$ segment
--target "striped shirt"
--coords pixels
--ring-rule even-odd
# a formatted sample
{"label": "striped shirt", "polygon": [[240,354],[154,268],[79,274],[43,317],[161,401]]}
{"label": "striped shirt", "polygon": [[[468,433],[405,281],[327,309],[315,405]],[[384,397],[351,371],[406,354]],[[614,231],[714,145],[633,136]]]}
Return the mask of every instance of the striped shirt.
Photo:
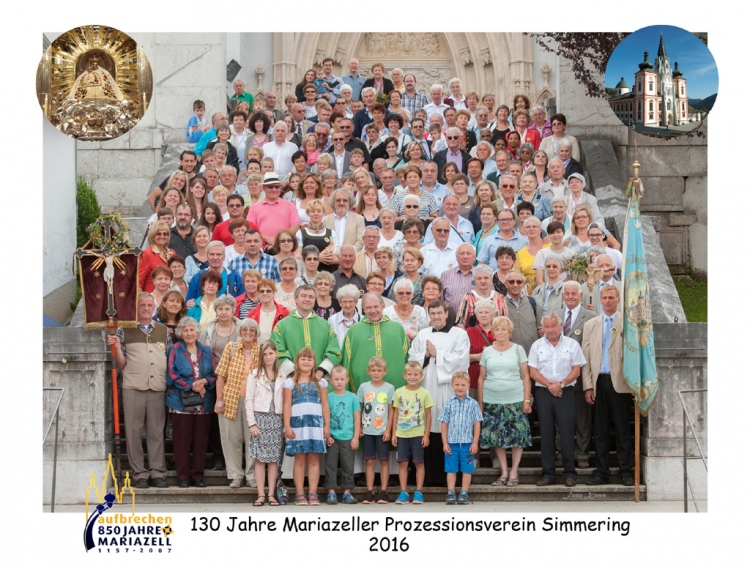
{"label": "striped shirt", "polygon": [[442,299],[452,308],[454,312],[457,312],[462,299],[464,295],[472,291],[474,287],[474,278],[472,269],[465,273],[457,266],[442,273],[440,277],[443,284]]}
{"label": "striped shirt", "polygon": [[229,264],[229,269],[239,275],[243,275],[245,271],[254,269],[260,272],[263,278],[269,278],[278,283],[281,279],[278,262],[276,258],[261,251],[259,260],[253,265],[247,257],[247,255],[243,255],[232,260]]}
{"label": "striped shirt", "polygon": [[446,402],[439,416],[439,422],[448,424],[447,440],[448,444],[471,444],[474,440],[474,424],[483,420],[482,414],[477,401],[466,394],[462,400],[455,396]]}
{"label": "striped shirt", "polygon": [[[438,211],[438,206],[435,197],[430,193],[423,190],[420,198],[419,219],[428,219],[434,212]],[[396,195],[391,202],[391,206],[400,216],[404,216],[403,200],[406,195],[413,195],[406,192]]]}

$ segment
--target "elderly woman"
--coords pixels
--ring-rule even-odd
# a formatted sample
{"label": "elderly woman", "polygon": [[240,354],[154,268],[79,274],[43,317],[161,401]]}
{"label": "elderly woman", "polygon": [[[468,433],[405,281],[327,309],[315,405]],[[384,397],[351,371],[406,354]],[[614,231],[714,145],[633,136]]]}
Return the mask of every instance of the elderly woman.
{"label": "elderly woman", "polygon": [[272,330],[281,319],[289,315],[289,309],[275,300],[276,284],[273,280],[265,278],[258,283],[258,290],[260,297],[260,303],[248,314],[248,318],[255,320],[259,325],[259,335],[258,340],[262,342],[270,338]]}
{"label": "elderly woman", "polygon": [[604,227],[605,223],[597,202],[597,198],[591,194],[584,192],[586,185],[585,177],[581,174],[577,173],[572,173],[568,179],[568,183],[570,190],[570,198],[568,204],[568,215],[572,214],[576,206],[586,202],[591,208],[594,222]]}
{"label": "elderly woman", "polygon": [[230,220],[228,228],[234,242],[229,245],[225,245],[225,255],[223,263],[224,268],[228,268],[230,262],[235,259],[245,255],[245,248],[244,243],[245,239],[245,235],[249,227],[247,220],[241,217]]}
{"label": "elderly woman", "polygon": [[505,283],[507,279],[508,273],[512,270],[516,260],[516,252],[510,247],[498,247],[495,253],[495,257],[498,267],[498,268],[493,275],[493,288],[502,295],[506,296],[508,291]]}
{"label": "elderly woman", "polygon": [[327,153],[321,153],[319,156],[317,161],[310,171],[311,174],[320,175],[327,170],[334,169],[334,173],[336,171],[334,167],[334,159],[331,154]]}
{"label": "elderly woman", "polygon": [[144,249],[141,253],[139,269],[139,286],[142,292],[154,292],[154,285],[151,275],[153,270],[158,266],[163,266],[166,268],[170,257],[176,253],[168,247],[170,236],[170,227],[165,221],[158,221],[153,223],[148,232],[148,248]]}
{"label": "elderly woman", "polygon": [[379,246],[375,253],[375,258],[379,271],[383,277],[384,281],[384,290],[382,295],[386,297],[389,295],[393,283],[403,275],[399,272],[395,270],[394,254],[391,248],[386,246]]}
{"label": "elderly woman", "polygon": [[555,254],[547,256],[545,263],[545,284],[538,285],[533,291],[531,296],[536,302],[537,306],[541,307],[543,313],[560,310],[565,306],[563,300],[562,292],[563,280],[563,260]]}
{"label": "elderly woman", "polygon": [[[422,305],[423,301],[421,286],[423,276],[419,271],[424,261],[424,257],[420,251],[414,248],[408,247],[403,250],[402,262],[404,277],[412,284],[414,294],[412,298],[412,304]],[[395,302],[397,300],[395,296],[395,289],[392,287],[388,298]]]}
{"label": "elderly woman", "polygon": [[187,294],[189,284],[185,280],[186,269],[185,268],[185,260],[180,255],[174,254],[168,262],[168,266],[172,274],[172,280],[170,285],[170,289],[177,290],[185,297]]}
{"label": "elderly woman", "polygon": [[468,128],[469,121],[471,120],[471,113],[466,109],[461,109],[456,112],[455,118],[457,127],[461,134],[460,145],[462,150],[469,152],[476,146],[477,142],[476,133]]}
{"label": "elderly woman", "polygon": [[469,337],[470,345],[469,367],[468,371],[470,379],[470,396],[476,399],[477,395],[477,386],[480,370],[479,362],[480,362],[484,349],[493,344],[494,338],[492,331],[492,321],[497,315],[497,307],[490,299],[481,299],[475,304],[474,311],[477,322],[475,326],[465,328],[466,332]]}
{"label": "elderly woman", "polygon": [[483,299],[491,301],[494,305],[499,315],[507,315],[507,308],[504,295],[497,292],[492,285],[492,281],[493,271],[488,265],[480,264],[473,269],[474,275],[475,288],[471,291],[463,296],[457,312],[457,317],[456,326],[466,329],[475,326],[477,321],[475,313],[475,307],[476,303]]}
{"label": "elderly woman", "polygon": [[227,146],[227,153],[224,164],[233,166],[235,168],[235,172],[239,170],[239,158],[236,147],[230,142],[231,133],[232,134],[228,123],[221,123],[216,129],[217,136],[207,144],[206,148],[216,150],[214,147],[218,145],[223,144]]}
{"label": "elderly woman", "polygon": [[242,276],[242,280],[245,292],[240,295],[236,298],[236,307],[234,315],[236,318],[243,319],[247,318],[248,314],[260,303],[260,296],[258,290],[258,284],[263,277],[259,271],[254,269],[249,269],[244,271]]}
{"label": "elderly woman", "polygon": [[530,143],[523,143],[520,147],[518,151],[518,159],[522,164],[524,172],[532,168],[533,164],[532,160],[534,151],[533,145]]}
{"label": "elderly woman", "polygon": [[393,321],[397,322],[402,325],[409,341],[413,340],[419,331],[425,328],[429,325],[429,320],[426,312],[424,308],[418,305],[412,303],[414,295],[414,286],[407,278],[400,278],[391,287],[392,293],[396,300],[395,304],[384,309],[383,314]]}
{"label": "elderly woman", "polygon": [[[192,277],[200,271],[208,268],[208,257],[207,248],[210,241],[211,230],[205,226],[198,226],[193,234],[193,241],[197,249],[195,253],[187,257],[185,261],[185,273],[184,280],[189,283]],[[211,203],[205,210],[209,211]]]}
{"label": "elderly woman", "polygon": [[529,129],[538,131],[540,135],[540,140],[552,135],[552,128],[550,123],[546,118],[546,111],[542,106],[536,105],[531,110],[532,123],[529,125]]}
{"label": "elderly woman", "polygon": [[[305,227],[301,228],[296,235],[298,246],[304,250],[310,246],[315,246],[319,252],[319,269],[334,272],[338,267],[338,250],[339,244],[336,242],[333,230],[326,228],[323,222],[323,218],[325,214],[325,206],[321,200],[313,200],[307,204],[306,210],[311,222]],[[306,270],[301,272],[305,274]]]}
{"label": "elderly woman", "polygon": [[526,172],[521,176],[520,185],[520,191],[515,198],[519,201],[524,201],[533,204],[535,211],[534,213],[541,221],[553,215],[550,200],[547,196],[543,196],[536,191],[538,186],[536,176],[533,172]]}
{"label": "elderly woman", "polygon": [[299,244],[296,236],[291,233],[287,230],[282,230],[278,232],[274,241],[274,250],[277,251],[275,258],[279,263],[287,259],[291,259],[295,261],[298,273],[304,272],[304,266],[301,261],[297,256],[299,248]]}
{"label": "elderly woman", "polygon": [[332,297],[331,293],[336,284],[336,281],[332,274],[326,271],[320,271],[314,281],[314,285],[317,293],[315,303],[312,311],[327,321],[340,309],[337,299]]}
{"label": "elderly woman", "polygon": [[378,62],[373,64],[371,68],[372,76],[371,78],[367,79],[363,85],[363,90],[368,87],[371,87],[375,89],[376,93],[382,93],[387,94],[394,90],[393,82],[389,79],[384,77],[385,73],[385,66],[381,63]]}
{"label": "elderly woman", "polygon": [[387,109],[389,113],[394,114],[404,107],[402,107],[402,91],[395,89],[388,94],[389,102]]}
{"label": "elderly woman", "polygon": [[187,313],[187,307],[183,296],[177,290],[170,290],[164,297],[161,303],[156,310],[155,320],[165,325],[171,337],[173,345],[178,341],[176,334],[176,327],[179,322]]}
{"label": "elderly woman", "polygon": [[342,310],[329,318],[328,321],[337,337],[341,349],[343,346],[347,331],[355,324],[361,320],[362,316],[357,310],[357,304],[360,298],[360,291],[354,284],[348,284],[339,288],[336,293],[336,298]]}
{"label": "elderly woman", "polygon": [[306,155],[306,168],[307,172],[310,172],[312,168],[317,162],[321,153],[318,147],[317,135],[314,133],[309,133],[304,135],[300,149]]}
{"label": "elderly woman", "polygon": [[216,390],[217,399],[215,409],[219,417],[219,426],[226,465],[230,488],[240,488],[245,478],[247,486],[255,487],[254,460],[246,455],[244,471],[242,467],[243,457],[243,448],[247,450],[250,440],[250,433],[246,411],[246,377],[257,364],[259,349],[257,342],[259,331],[258,324],[252,319],[246,318],[241,321],[235,320],[234,324],[236,329],[231,341],[225,343],[221,357],[215,360],[220,361],[216,368],[217,379]]}
{"label": "elderly woman", "polygon": [[[480,438],[480,447],[484,449],[494,448],[501,467],[501,476],[491,485],[498,486],[502,485],[515,486],[519,483],[518,469],[524,448],[531,446],[531,430],[527,414],[531,413],[531,386],[526,353],[522,347],[510,341],[514,326],[511,320],[505,316],[498,316],[492,322],[494,342],[483,351],[480,361],[480,372],[478,380],[478,402],[484,417]],[[512,464],[509,473],[506,454],[507,448],[511,449]]]}
{"label": "elderly woman", "polygon": [[179,488],[189,488],[191,478],[194,487],[206,488],[203,476],[212,416],[214,410],[216,375],[214,369],[214,361],[209,347],[198,342],[201,326],[193,317],[183,317],[177,325],[176,334],[180,339],[168,352],[166,402],[173,427],[173,448]]}
{"label": "elderly woman", "polygon": [[[427,275],[422,279],[422,293],[423,301],[419,304],[426,310],[433,301],[442,299],[441,298],[443,287],[442,281],[437,276]],[[453,309],[449,305],[448,312],[448,317],[447,322],[454,326],[456,319],[456,315]]]}
{"label": "elderly woman", "polygon": [[530,216],[522,223],[529,243],[517,252],[517,258],[515,268],[521,271],[525,276],[527,283],[528,294],[530,295],[536,285],[536,273],[533,267],[535,256],[542,249],[550,246],[550,243],[545,243],[541,236],[541,221],[535,216]]}
{"label": "elderly woman", "polygon": [[400,243],[396,244],[393,250],[397,266],[397,270],[403,274],[404,273],[403,258],[403,254],[406,248],[412,248],[417,250],[421,249],[423,245],[420,241],[424,235],[424,225],[420,219],[408,219],[403,222],[401,230],[405,239]]}
{"label": "elderly woman", "polygon": [[567,138],[571,144],[571,152],[572,156],[575,160],[580,161],[580,152],[578,143],[576,138],[570,135],[566,135],[565,130],[567,122],[565,115],[558,113],[551,117],[551,121],[552,135],[544,138],[538,148],[546,153],[549,161],[558,157],[558,147],[560,142],[563,138]]}
{"label": "elderly woman", "polygon": [[420,218],[420,198],[414,195],[409,194],[404,196],[398,194],[397,198],[401,198],[401,206],[403,213],[403,218],[395,224],[396,229],[400,227],[402,231],[406,221],[419,222],[424,228],[425,224]]}
{"label": "elderly woman", "polygon": [[292,257],[288,257],[279,262],[279,269],[282,279],[276,286],[275,300],[285,307],[290,311],[296,309],[296,304],[294,296],[297,286],[295,280],[299,272],[297,264],[298,260]]}
{"label": "elderly woman", "polygon": [[422,173],[420,169],[413,166],[408,166],[405,171],[406,192],[395,197],[392,204],[394,209],[398,212],[399,216],[404,217],[403,198],[408,195],[412,195],[417,196],[420,200],[419,214],[418,215],[420,219],[430,221],[436,218],[439,212],[436,200],[432,194],[423,190],[420,186],[422,177]]}
{"label": "elderly woman", "polygon": [[302,259],[305,271],[297,277],[295,281],[298,287],[304,284],[313,285],[315,279],[320,273],[319,269],[320,261],[320,253],[318,249],[315,245],[307,245],[302,250]]}
{"label": "elderly woman", "polygon": [[392,248],[397,244],[403,241],[404,237],[403,233],[395,229],[396,212],[391,209],[385,208],[380,210],[380,224],[381,228],[380,235],[379,247],[387,247]]}
{"label": "elderly woman", "polygon": [[217,296],[219,290],[222,285],[222,275],[217,271],[210,269],[201,274],[199,281],[201,290],[203,294],[195,299],[195,303],[188,311],[188,316],[196,319],[203,325],[216,318],[216,314],[214,306]]}

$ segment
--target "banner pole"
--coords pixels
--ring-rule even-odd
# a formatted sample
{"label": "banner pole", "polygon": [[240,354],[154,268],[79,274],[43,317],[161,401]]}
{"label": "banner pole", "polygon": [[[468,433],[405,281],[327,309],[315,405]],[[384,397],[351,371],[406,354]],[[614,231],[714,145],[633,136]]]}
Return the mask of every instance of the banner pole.
{"label": "banner pole", "polygon": [[638,401],[636,400],[634,405],[635,417],[635,460],[635,470],[634,474],[635,488],[635,502],[640,503],[640,417]]}

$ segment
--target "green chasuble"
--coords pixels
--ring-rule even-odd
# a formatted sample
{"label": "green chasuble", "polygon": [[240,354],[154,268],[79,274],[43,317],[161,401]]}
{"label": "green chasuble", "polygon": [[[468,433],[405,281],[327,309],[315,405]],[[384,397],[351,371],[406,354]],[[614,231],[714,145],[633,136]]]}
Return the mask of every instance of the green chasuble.
{"label": "green chasuble", "polygon": [[281,373],[289,376],[293,370],[295,358],[299,350],[306,347],[312,348],[315,353],[317,367],[325,369],[328,374],[333,367],[341,362],[341,354],[338,339],[329,323],[315,313],[311,313],[310,318],[301,318],[295,310],[288,317],[281,319],[273,329],[270,339],[276,343]]}
{"label": "green chasuble", "polygon": [[383,357],[387,363],[387,373],[384,380],[396,389],[406,385],[403,375],[404,366],[407,361],[410,346],[408,338],[401,324],[392,321],[383,315],[381,322],[373,323],[366,317],[349,329],[344,340],[342,365],[347,368],[349,375],[349,389],[355,394],[361,384],[370,380],[367,370],[369,360],[376,356]]}

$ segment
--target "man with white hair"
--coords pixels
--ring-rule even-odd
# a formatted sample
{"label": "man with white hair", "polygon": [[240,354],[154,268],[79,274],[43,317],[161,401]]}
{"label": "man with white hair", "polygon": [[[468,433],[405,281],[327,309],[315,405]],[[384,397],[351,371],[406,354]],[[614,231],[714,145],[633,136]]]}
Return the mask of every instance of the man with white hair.
{"label": "man with white hair", "polygon": [[219,171],[219,177],[221,185],[227,189],[229,195],[237,194],[238,195],[248,195],[249,191],[246,185],[242,184],[236,184],[237,178],[237,171],[235,167],[230,165],[223,165]]}
{"label": "man with white hair", "polygon": [[359,61],[355,58],[351,58],[348,64],[349,73],[345,74],[342,78],[343,83],[350,86],[352,90],[352,100],[359,100],[362,89],[367,78],[359,74]]}
{"label": "man with white hair", "polygon": [[[457,246],[463,243],[473,243],[475,235],[473,225],[467,218],[463,217],[458,214],[460,205],[457,196],[450,194],[443,199],[443,215],[450,223],[449,242]],[[426,245],[434,242],[434,235],[431,230],[425,235],[424,244]]]}
{"label": "man with white hair", "polygon": [[363,248],[364,244],[363,238],[365,226],[364,217],[351,211],[354,206],[354,199],[352,195],[348,190],[341,188],[334,191],[330,199],[334,212],[325,216],[323,220],[324,226],[334,232],[335,241],[339,246],[350,245],[355,248],[355,253]]}
{"label": "man with white hair", "polygon": [[363,236],[364,242],[364,248],[357,253],[354,267],[354,271],[361,276],[366,279],[371,272],[379,270],[375,257],[375,253],[378,248],[380,237],[380,231],[377,226],[371,225],[365,227]]}
{"label": "man with white hair", "polygon": [[374,88],[370,87],[366,87],[362,89],[361,96],[364,104],[364,108],[358,111],[354,117],[354,122],[353,137],[361,140],[365,127],[373,120],[372,107],[377,103],[376,96],[377,94]]}
{"label": "man with white hair", "polygon": [[494,151],[491,144],[486,141],[479,141],[474,149],[476,156],[483,164],[483,168],[481,176],[484,179],[488,179],[488,175],[498,172],[497,164],[493,158],[493,153]]}
{"label": "man with white hair", "polygon": [[548,164],[548,172],[550,176],[548,180],[538,187],[538,193],[543,196],[546,196],[551,202],[552,198],[558,195],[570,196],[570,189],[567,182],[564,178],[564,174],[565,168],[562,161],[558,158],[552,158]]}
{"label": "man with white hair", "polygon": [[195,299],[202,295],[200,284],[200,278],[202,274],[209,270],[213,270],[220,273],[222,278],[222,284],[216,295],[229,294],[236,298],[245,291],[241,275],[232,271],[224,266],[225,252],[225,246],[223,242],[219,241],[212,241],[207,245],[208,269],[199,270],[191,279],[186,297],[188,308],[192,307],[195,303]]}
{"label": "man with white hair", "polygon": [[472,243],[463,243],[458,246],[456,256],[457,262],[457,266],[443,272],[440,276],[443,286],[441,297],[455,313],[457,312],[463,296],[473,290],[474,286],[473,269],[476,258],[476,253]]}
{"label": "man with white hair", "polygon": [[235,93],[230,99],[233,109],[239,101],[244,101],[248,103],[251,110],[253,105],[254,100],[254,96],[250,93],[245,91],[245,84],[242,79],[236,78],[233,83],[233,88]]}
{"label": "man with white hair", "polygon": [[286,141],[287,129],[287,124],[283,121],[279,121],[274,126],[274,141],[264,144],[262,148],[264,154],[264,158],[271,158],[275,166],[275,170],[281,180],[293,170],[292,155],[299,149],[296,145],[290,142]]}
{"label": "man with white hair", "polygon": [[428,116],[428,121],[434,114],[438,113],[442,116],[444,112],[450,106],[445,103],[443,98],[444,92],[442,85],[438,84],[433,84],[430,90],[430,94],[431,102],[423,107]]}
{"label": "man with white hair", "polygon": [[600,291],[606,286],[614,286],[622,293],[622,289],[623,285],[622,281],[616,281],[614,277],[616,270],[615,262],[609,254],[602,254],[597,256],[594,262],[596,268],[602,269],[602,275],[598,282],[593,285],[593,293],[589,291],[589,285],[584,282],[583,306],[597,314],[601,313]]}
{"label": "man with white hair", "polygon": [[430,226],[430,230],[433,234],[433,242],[424,246],[421,250],[425,260],[419,271],[424,275],[429,275],[440,277],[445,271],[454,267],[457,265],[456,255],[458,246],[449,242],[449,235],[452,230],[450,222],[447,218],[441,217],[432,222]]}
{"label": "man with white hair", "polygon": [[438,178],[441,183],[445,184],[447,181],[442,175],[443,168],[448,162],[452,162],[458,168],[459,172],[466,174],[468,171],[468,163],[471,158],[471,156],[460,148],[461,136],[461,131],[455,127],[450,127],[445,133],[447,148],[435,153],[433,159],[438,168],[439,178]]}
{"label": "man with white hair", "polygon": [[500,150],[495,153],[494,159],[495,163],[495,172],[489,174],[486,179],[492,182],[497,186],[499,186],[499,180],[501,177],[509,174],[510,154],[504,150]]}

